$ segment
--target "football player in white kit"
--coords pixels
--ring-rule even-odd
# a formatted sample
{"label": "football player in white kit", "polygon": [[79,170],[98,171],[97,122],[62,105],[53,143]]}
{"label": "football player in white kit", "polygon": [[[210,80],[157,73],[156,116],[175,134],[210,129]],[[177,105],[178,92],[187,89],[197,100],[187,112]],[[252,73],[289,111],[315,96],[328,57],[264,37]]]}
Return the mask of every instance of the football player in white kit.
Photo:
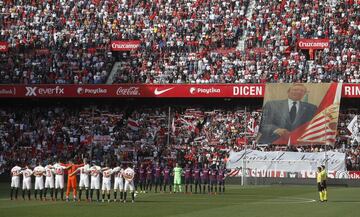
{"label": "football player in white kit", "polygon": [[46,201],[47,194],[47,190],[50,189],[51,191],[51,199],[54,200],[54,176],[55,172],[54,167],[50,164],[49,164],[45,166],[45,175],[44,173],[45,179],[45,183],[44,198]]}
{"label": "football player in white kit", "polygon": [[80,172],[79,190],[79,201],[81,201],[82,193],[82,191],[85,187],[86,193],[86,200],[89,200],[89,180],[90,166],[87,162],[87,160],[85,157],[83,161],[84,164],[85,165],[77,169],[72,173],[68,176],[72,176]]}
{"label": "football player in white kit", "polygon": [[134,196],[135,198],[134,192],[135,188],[134,187],[134,179],[135,173],[133,169],[132,170],[131,165],[130,165],[124,170],[123,174],[124,180],[125,178],[124,196],[124,201],[122,202],[126,203],[127,191],[129,188],[131,193],[132,199],[132,203],[134,203]]}
{"label": "football player in white kit", "polygon": [[30,201],[31,197],[31,176],[33,173],[33,172],[26,164],[25,168],[21,172],[23,176],[22,191],[22,196],[25,201],[25,192],[27,189],[28,193],[28,198]]}
{"label": "football player in white kit", "polygon": [[38,166],[35,167],[33,171],[34,177],[35,175],[35,181],[34,194],[36,201],[37,199],[37,195],[39,189],[40,191],[40,200],[42,200],[43,191],[44,187],[44,182],[43,177],[45,173],[45,168],[42,166],[40,161],[39,160]]}
{"label": "football player in white kit", "polygon": [[93,190],[96,190],[97,192],[97,201],[99,201],[100,197],[100,179],[101,167],[94,164],[92,165],[94,166],[90,167],[91,182],[90,187],[90,199],[92,202],[93,198]]}
{"label": "football player in white kit", "polygon": [[11,170],[11,190],[10,194],[11,196],[11,200],[13,200],[13,195],[15,189],[15,199],[17,199],[18,195],[18,190],[20,186],[20,181],[21,167],[20,167],[16,165]]}
{"label": "football player in white kit", "polygon": [[114,202],[118,201],[117,200],[117,192],[118,188],[120,192],[120,200],[122,203],[123,199],[123,194],[124,184],[123,173],[124,169],[122,168],[121,164],[118,164],[117,167],[113,168],[114,178]]}
{"label": "football player in white kit", "polygon": [[61,165],[60,161],[53,166],[54,167],[55,175],[55,200],[57,200],[58,190],[59,188],[61,191],[61,200],[64,200],[64,170],[67,169],[66,167]]}
{"label": "football player in white kit", "polygon": [[102,169],[102,202],[104,202],[105,197],[105,193],[107,194],[108,198],[108,202],[110,202],[110,198],[111,184],[111,176],[113,172],[111,168],[106,164],[105,168]]}

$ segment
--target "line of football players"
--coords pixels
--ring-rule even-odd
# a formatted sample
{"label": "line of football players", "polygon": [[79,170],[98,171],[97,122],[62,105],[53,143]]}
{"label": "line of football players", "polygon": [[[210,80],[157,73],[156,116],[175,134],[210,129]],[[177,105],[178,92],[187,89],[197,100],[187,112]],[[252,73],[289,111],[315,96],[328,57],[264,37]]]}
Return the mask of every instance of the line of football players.
{"label": "line of football players", "polygon": [[[211,194],[224,193],[225,191],[225,179],[227,175],[225,167],[214,168],[216,167],[209,168],[205,163],[203,167],[197,165],[193,166],[187,164],[183,170],[183,180],[182,182],[185,186],[185,193],[207,193]],[[142,164],[137,168],[135,169],[137,178],[135,180],[136,190],[138,190],[142,193],[150,192],[154,190],[155,193],[160,192],[172,192],[173,181],[173,177],[174,173],[172,168],[168,166],[162,167],[157,163],[154,167],[150,164],[146,165]]]}
{"label": "line of football players", "polygon": [[101,167],[95,164],[89,165],[84,158],[84,163],[80,165],[76,165],[76,169],[71,170],[74,166],[71,161],[69,164],[64,164],[60,162],[53,164],[49,164],[44,167],[40,164],[31,170],[28,165],[23,168],[15,165],[11,170],[11,199],[17,199],[20,186],[20,176],[23,175],[22,184],[22,197],[25,201],[25,195],[27,192],[28,199],[31,199],[32,176],[35,176],[34,193],[35,199],[39,199],[43,200],[47,200],[47,192],[49,192],[52,200],[58,200],[58,193],[61,192],[61,200],[64,200],[64,176],[68,170],[68,179],[66,195],[66,199],[69,200],[70,188],[73,188],[73,199],[77,201],[77,185],[76,187],[77,182],[76,178],[77,174],[80,174],[79,188],[79,200],[81,200],[82,193],[85,189],[87,200],[92,201],[94,191],[96,191],[98,202],[100,199],[100,177],[102,173],[102,183],[101,187],[102,193],[102,201],[105,201],[105,193],[107,196],[108,202],[110,202],[111,180],[112,175],[114,175],[114,200],[117,201],[117,192],[120,191],[119,201],[126,202],[127,193],[125,192],[129,189],[132,196],[132,201],[134,201],[135,193],[134,179],[135,173],[130,164],[129,164],[127,168],[123,168],[119,165],[114,168],[110,168],[107,164],[105,167]]}
{"label": "line of football players", "polygon": [[[68,164],[58,162],[44,166],[39,163],[33,170],[26,166],[22,168],[18,166],[14,166],[11,170],[11,199],[17,199],[20,186],[20,176],[23,175],[22,184],[22,197],[25,201],[26,192],[29,200],[31,199],[32,176],[35,176],[34,194],[35,199],[46,200],[48,191],[52,200],[58,200],[58,193],[61,192],[61,200],[64,200],[64,181],[67,170],[68,178],[66,196],[66,200],[69,201],[70,190],[73,189],[73,199],[77,201],[77,184],[76,175],[80,175],[78,200],[82,200],[82,192],[85,190],[86,200],[90,201],[94,200],[93,194],[96,192],[96,201],[110,201],[110,193],[113,189],[114,201],[118,200],[117,193],[120,193],[119,201],[126,202],[127,192],[125,191],[130,190],[132,197],[132,201],[134,201],[135,195],[135,190],[139,190],[142,193],[151,192],[154,186],[154,193],[161,192],[172,192],[173,180],[173,173],[172,168],[168,166],[162,167],[157,163],[155,166],[142,164],[137,168],[133,169],[131,164],[126,168],[119,164],[113,169],[106,165],[102,167],[93,163],[92,165],[88,164],[85,158],[83,164],[75,165],[70,160]],[[225,192],[225,188],[226,168],[210,168],[205,164],[202,168],[196,165],[192,168],[188,163],[183,170],[183,183],[185,186],[185,193],[203,193],[216,194]],[[101,190],[102,200],[100,197],[100,182],[102,176]],[[114,178],[114,185],[112,185],[112,175]]]}

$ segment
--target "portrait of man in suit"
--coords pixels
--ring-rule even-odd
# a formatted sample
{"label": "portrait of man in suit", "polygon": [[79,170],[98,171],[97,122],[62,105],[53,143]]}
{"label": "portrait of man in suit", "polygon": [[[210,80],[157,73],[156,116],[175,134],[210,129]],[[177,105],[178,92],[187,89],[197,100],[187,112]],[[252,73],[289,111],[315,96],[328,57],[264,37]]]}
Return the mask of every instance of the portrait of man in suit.
{"label": "portrait of man in suit", "polygon": [[273,142],[281,137],[286,136],[291,132],[300,126],[309,121],[313,118],[317,110],[317,106],[313,104],[301,101],[304,97],[307,92],[306,86],[302,84],[292,84],[287,91],[288,99],[278,100],[273,100],[266,102],[263,108],[263,112],[262,119],[259,131],[259,138],[258,142],[261,144],[269,144]]}

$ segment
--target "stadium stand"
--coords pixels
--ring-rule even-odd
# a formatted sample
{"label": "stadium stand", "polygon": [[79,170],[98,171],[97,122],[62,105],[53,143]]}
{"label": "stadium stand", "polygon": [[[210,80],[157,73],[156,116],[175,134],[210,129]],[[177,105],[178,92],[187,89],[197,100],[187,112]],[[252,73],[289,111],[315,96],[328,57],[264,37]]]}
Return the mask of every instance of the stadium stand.
{"label": "stadium stand", "polygon": [[[360,36],[359,1],[351,0],[330,1],[318,0],[284,0],[280,1],[260,0],[176,0],[147,2],[138,0],[120,1],[105,0],[65,1],[33,1],[1,0],[0,24],[1,28],[0,40],[8,43],[9,51],[0,55],[0,83],[67,83],[105,83],[116,61],[123,62],[112,76],[111,82],[120,83],[251,83],[274,82],[325,82],[336,81],[354,83],[359,82]],[[111,53],[110,44],[112,40],[133,40],[133,38],[142,42],[139,50],[131,52],[125,59],[117,60],[117,54]],[[329,38],[330,47],[314,52],[314,59],[309,58],[312,54],[298,48],[297,43],[300,38],[315,39]]]}
{"label": "stadium stand", "polygon": [[[29,105],[20,107],[2,107],[0,111],[1,144],[0,149],[0,171],[8,170],[14,161],[36,165],[36,159],[42,159],[45,163],[50,160],[74,158],[79,160],[82,156],[77,153],[83,153],[84,157],[102,162],[105,158],[111,161],[132,161],[141,162],[154,159],[171,162],[180,161],[189,161],[214,164],[220,164],[226,162],[228,150],[243,150],[248,143],[247,148],[268,151],[273,150],[284,150],[302,152],[324,152],[324,146],[309,146],[294,148],[273,145],[261,146],[255,146],[255,138],[259,123],[261,110],[255,107],[248,109],[245,114],[245,107],[236,106],[231,108],[178,106],[171,107],[170,118],[168,107],[152,108],[148,106],[112,106],[108,105],[98,106],[40,106]],[[348,109],[341,112],[338,129],[339,135],[335,146],[330,148],[336,151],[346,153],[347,159],[347,166],[349,170],[360,170],[360,147],[352,140],[346,127],[354,115],[358,114],[358,110]],[[167,144],[167,132],[170,131],[170,140]]]}

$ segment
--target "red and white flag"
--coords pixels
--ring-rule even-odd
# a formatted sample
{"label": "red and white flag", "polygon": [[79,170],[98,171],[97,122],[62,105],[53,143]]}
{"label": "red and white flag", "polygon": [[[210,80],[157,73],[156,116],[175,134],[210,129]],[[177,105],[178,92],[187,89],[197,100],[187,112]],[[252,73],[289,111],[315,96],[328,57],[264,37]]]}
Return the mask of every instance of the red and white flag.
{"label": "red and white flag", "polygon": [[323,99],[318,109],[318,112],[306,128],[304,133],[298,139],[299,142],[312,144],[316,143],[321,144],[334,144],[336,140],[337,126],[339,111],[340,107],[341,91],[342,86],[340,82],[339,84],[333,83],[330,87],[326,95]]}
{"label": "red and white flag", "polygon": [[272,143],[276,144],[308,145],[315,144],[333,145],[335,141],[337,132],[337,126],[340,104],[341,95],[342,83],[331,83],[327,91],[320,104],[314,117],[308,122],[293,131],[287,136],[281,137],[277,140]]}
{"label": "red and white flag", "polygon": [[127,124],[129,128],[135,131],[138,131],[139,129],[139,125],[138,121],[136,121],[130,118],[128,118],[128,124]]}
{"label": "red and white flag", "polygon": [[248,118],[247,123],[248,123],[247,126],[247,132],[250,134],[255,134],[256,132],[256,122],[254,118],[253,117],[249,117],[251,118]]}
{"label": "red and white flag", "polygon": [[241,169],[231,169],[231,170],[228,175],[230,177],[235,177],[239,174],[240,170]]}

